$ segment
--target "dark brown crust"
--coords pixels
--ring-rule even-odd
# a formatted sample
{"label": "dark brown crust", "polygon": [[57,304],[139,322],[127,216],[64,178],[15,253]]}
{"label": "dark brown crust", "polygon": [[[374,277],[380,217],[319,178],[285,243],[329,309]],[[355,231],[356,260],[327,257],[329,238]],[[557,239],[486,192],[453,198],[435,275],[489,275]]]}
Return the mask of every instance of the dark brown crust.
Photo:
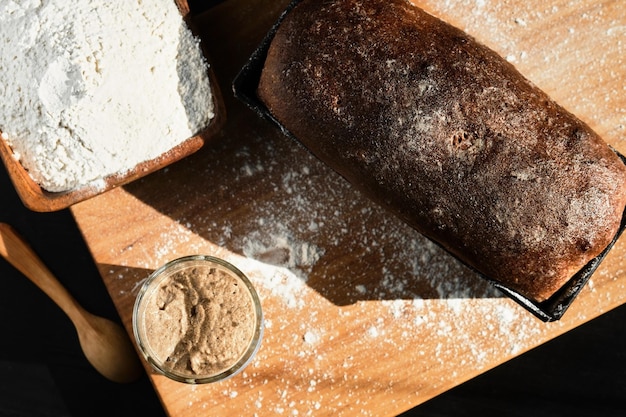
{"label": "dark brown crust", "polygon": [[481,273],[536,301],[544,301],[569,280],[571,276],[606,247],[618,229],[626,200],[626,168],[613,151],[586,125],[550,99],[498,55],[459,30],[439,20],[403,0],[304,0],[283,20],[270,47],[258,90],[259,96],[279,122],[316,155],[370,197],[386,207]]}

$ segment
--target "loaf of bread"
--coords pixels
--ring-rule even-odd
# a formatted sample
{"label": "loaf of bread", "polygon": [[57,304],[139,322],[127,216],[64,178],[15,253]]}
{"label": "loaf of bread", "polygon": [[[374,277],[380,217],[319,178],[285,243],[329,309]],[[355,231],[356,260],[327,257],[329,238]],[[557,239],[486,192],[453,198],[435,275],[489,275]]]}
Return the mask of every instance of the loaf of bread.
{"label": "loaf of bread", "polygon": [[257,93],[275,119],[314,154],[366,194],[489,279],[498,282],[537,303],[549,298],[586,264],[606,248],[618,231],[626,202],[626,168],[617,154],[589,127],[560,106],[520,74],[510,63],[465,33],[413,6],[407,0],[302,0],[284,17],[269,47]]}

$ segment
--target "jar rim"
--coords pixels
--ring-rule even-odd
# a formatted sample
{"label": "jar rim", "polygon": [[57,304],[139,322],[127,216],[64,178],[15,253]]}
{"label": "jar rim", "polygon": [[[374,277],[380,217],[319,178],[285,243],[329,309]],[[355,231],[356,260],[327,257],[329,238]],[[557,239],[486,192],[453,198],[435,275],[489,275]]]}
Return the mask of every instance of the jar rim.
{"label": "jar rim", "polygon": [[[227,379],[242,371],[251,361],[259,349],[263,335],[263,316],[260,299],[256,290],[247,276],[238,268],[226,260],[208,255],[189,255],[172,260],[159,267],[150,274],[142,285],[135,300],[132,317],[132,325],[135,341],[144,359],[159,373],[179,382],[194,384],[201,384],[215,382]],[[244,285],[251,300],[255,316],[254,331],[247,347],[242,353],[238,360],[227,368],[214,374],[200,375],[175,371],[163,365],[163,361],[156,357],[149,345],[144,327],[144,311],[145,302],[158,287],[160,283],[176,272],[196,265],[204,265],[208,267],[217,267],[227,272]]]}

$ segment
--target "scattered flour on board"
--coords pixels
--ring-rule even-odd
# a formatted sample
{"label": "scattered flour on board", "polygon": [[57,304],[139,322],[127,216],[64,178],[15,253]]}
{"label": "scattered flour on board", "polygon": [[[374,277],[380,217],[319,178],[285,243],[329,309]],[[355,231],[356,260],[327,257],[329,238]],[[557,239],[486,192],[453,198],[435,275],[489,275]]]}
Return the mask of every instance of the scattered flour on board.
{"label": "scattered flour on board", "polygon": [[[358,402],[364,393],[377,394],[391,387],[363,379],[361,358],[347,357],[341,367],[325,368],[327,347],[333,336],[333,324],[318,318],[328,306],[327,301],[311,295],[312,290],[308,283],[310,270],[333,248],[323,248],[299,237],[298,231],[273,222],[273,213],[263,212],[266,219],[263,230],[256,230],[240,241],[239,253],[225,251],[219,255],[233,263],[249,276],[264,300],[271,298],[303,320],[293,333],[294,325],[280,315],[280,308],[265,317],[266,337],[276,349],[272,354],[281,357],[286,374],[277,381],[263,379],[265,352],[262,348],[250,367],[222,393],[225,400],[243,397],[239,393],[246,391],[246,403],[251,415],[269,409],[279,415],[316,415],[316,410],[336,408],[337,415],[374,415]],[[394,255],[388,255],[395,262],[414,263],[417,270],[432,261],[427,270],[434,275],[420,275],[435,291],[430,298],[402,290],[408,277],[394,277],[393,271],[381,269],[379,273],[385,276],[378,287],[369,288],[363,284],[355,284],[353,290],[360,298],[349,308],[336,307],[337,320],[356,321],[360,323],[355,329],[354,341],[356,350],[380,349],[387,354],[409,354],[419,361],[428,356],[428,361],[438,363],[443,367],[447,361],[463,357],[461,366],[472,368],[487,362],[503,350],[512,356],[526,349],[528,341],[538,334],[534,317],[517,307],[502,302],[496,292],[472,282],[470,286],[464,277],[449,274],[459,268],[448,255],[441,255],[438,248],[417,237],[419,244],[410,245],[404,240],[417,238],[394,220],[384,221],[386,233],[375,239],[365,229],[357,234],[356,238],[380,243],[383,235],[392,241],[396,240]],[[180,225],[168,235],[169,243],[157,247],[157,256],[166,261],[168,251],[185,242],[193,232]],[[328,397],[324,387],[330,380],[356,387],[343,393],[343,399]],[[455,343],[440,343],[428,351],[419,343],[411,342],[418,334],[442,340],[455,340]],[[275,396],[270,400],[254,387],[275,383]],[[473,334],[467,330],[479,319],[484,325],[482,333]],[[360,310],[368,318],[374,310],[378,316],[373,322],[360,322]],[[388,337],[390,328],[401,328],[401,338]],[[429,253],[415,264],[415,253],[420,250]],[[305,392],[311,396],[292,396],[298,392]],[[431,309],[433,301],[444,308]],[[394,370],[389,370],[389,378],[393,379]],[[190,402],[196,401],[192,392]],[[397,228],[396,233],[388,233]]]}

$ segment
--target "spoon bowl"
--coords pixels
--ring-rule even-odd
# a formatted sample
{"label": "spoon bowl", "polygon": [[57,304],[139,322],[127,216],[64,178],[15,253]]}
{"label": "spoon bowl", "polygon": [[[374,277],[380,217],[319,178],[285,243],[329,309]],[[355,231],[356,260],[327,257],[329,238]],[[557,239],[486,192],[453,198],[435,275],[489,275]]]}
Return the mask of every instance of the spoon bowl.
{"label": "spoon bowl", "polygon": [[11,264],[28,278],[53,300],[67,315],[75,326],[81,347],[88,361],[98,372],[111,381],[121,383],[128,383],[136,380],[141,376],[143,369],[139,357],[126,332],[120,325],[108,319],[94,315],[84,309],[59,282],[23,238],[9,225],[5,223],[0,223],[0,254]]}

